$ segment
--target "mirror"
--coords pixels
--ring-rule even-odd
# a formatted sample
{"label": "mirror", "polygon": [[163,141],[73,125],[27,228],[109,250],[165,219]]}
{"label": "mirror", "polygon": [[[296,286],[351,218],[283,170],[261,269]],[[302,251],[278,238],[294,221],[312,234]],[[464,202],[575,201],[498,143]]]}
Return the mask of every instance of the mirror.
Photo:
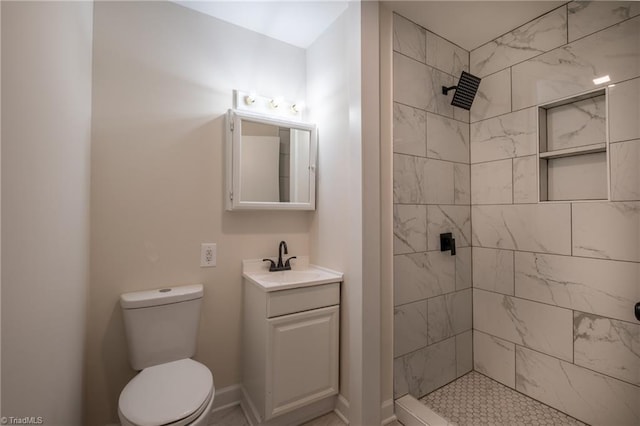
{"label": "mirror", "polygon": [[315,210],[315,173],[317,145],[317,133],[315,125],[287,120],[230,109],[227,118],[227,210],[248,209],[264,209]]}

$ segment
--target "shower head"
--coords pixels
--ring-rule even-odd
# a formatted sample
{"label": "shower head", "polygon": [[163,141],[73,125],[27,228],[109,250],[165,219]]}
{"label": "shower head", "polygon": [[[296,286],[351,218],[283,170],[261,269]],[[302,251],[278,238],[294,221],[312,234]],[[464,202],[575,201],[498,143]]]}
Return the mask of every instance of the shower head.
{"label": "shower head", "polygon": [[444,95],[447,95],[449,90],[455,90],[451,105],[457,106],[466,110],[470,110],[472,104],[478,89],[481,80],[482,79],[464,71],[463,70],[457,86],[447,87],[443,86],[442,91]]}

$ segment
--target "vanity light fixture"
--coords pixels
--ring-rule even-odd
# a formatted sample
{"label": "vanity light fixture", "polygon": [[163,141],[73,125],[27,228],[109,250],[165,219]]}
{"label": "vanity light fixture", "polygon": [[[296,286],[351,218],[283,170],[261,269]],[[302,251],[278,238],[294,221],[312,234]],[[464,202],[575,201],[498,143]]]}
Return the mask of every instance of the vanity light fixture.
{"label": "vanity light fixture", "polygon": [[270,107],[274,109],[280,108],[279,107],[282,101],[282,98],[280,97],[274,97],[276,98],[272,98],[269,102]]}
{"label": "vanity light fixture", "polygon": [[255,94],[251,93],[249,95],[245,96],[244,100],[246,105],[250,105],[249,106],[254,104],[256,100],[256,98]]}
{"label": "vanity light fixture", "polygon": [[607,75],[593,79],[593,83],[596,85],[597,85],[609,82],[611,80],[609,75]]}
{"label": "vanity light fixture", "polygon": [[295,114],[297,114],[303,110],[304,110],[305,105],[304,102],[297,102],[291,105],[291,111]]}
{"label": "vanity light fixture", "polygon": [[274,117],[278,116],[288,120],[299,121],[303,119],[303,112],[307,107],[302,99],[293,100],[284,98],[280,93],[278,96],[265,96],[260,94],[255,91],[244,91],[235,89],[233,92],[233,104],[235,109],[243,111],[249,111],[254,114],[260,114]]}

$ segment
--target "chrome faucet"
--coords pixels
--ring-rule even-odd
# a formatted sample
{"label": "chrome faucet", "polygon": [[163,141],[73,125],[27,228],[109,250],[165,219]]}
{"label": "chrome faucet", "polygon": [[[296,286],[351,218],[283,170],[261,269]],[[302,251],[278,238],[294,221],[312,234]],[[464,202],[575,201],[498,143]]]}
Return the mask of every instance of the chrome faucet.
{"label": "chrome faucet", "polygon": [[266,258],[262,261],[269,261],[270,263],[269,271],[273,272],[278,271],[282,271],[291,270],[291,266],[290,261],[298,257],[294,256],[287,258],[283,265],[283,254],[288,256],[288,249],[287,245],[285,241],[281,241],[279,244],[278,253],[278,258],[277,265],[273,260]]}

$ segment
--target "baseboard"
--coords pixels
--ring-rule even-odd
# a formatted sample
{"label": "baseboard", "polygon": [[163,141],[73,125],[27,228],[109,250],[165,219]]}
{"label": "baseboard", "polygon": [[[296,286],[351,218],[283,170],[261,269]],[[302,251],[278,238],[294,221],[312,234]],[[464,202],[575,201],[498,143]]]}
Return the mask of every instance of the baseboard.
{"label": "baseboard", "polygon": [[[442,424],[447,425],[446,419],[443,423],[436,422],[438,416],[414,398],[415,403],[406,399],[408,395],[396,401],[390,399],[383,402],[381,406],[382,426],[392,423],[395,419],[400,421],[406,426],[438,426]],[[294,419],[303,422],[330,412],[332,407],[335,413],[345,424],[349,425],[349,401],[341,393],[336,397],[322,400],[303,408],[274,419],[263,425],[276,426],[289,422]],[[250,425],[254,426],[259,424],[256,408],[252,404],[243,387],[239,383],[220,389],[216,389],[211,411],[213,413],[236,405],[240,405]],[[427,419],[431,419],[434,423],[423,421],[416,423],[416,415],[423,414],[424,409],[433,413],[436,417],[426,414]],[[394,407],[398,414],[394,414]]]}
{"label": "baseboard", "polygon": [[336,405],[334,411],[341,420],[348,425],[349,423],[349,401],[340,393],[337,398]]}
{"label": "baseboard", "polygon": [[[344,396],[340,394],[337,399],[336,404],[334,411],[337,416],[346,424],[349,425],[349,414],[350,408],[348,400]],[[397,418],[394,412],[394,399],[390,399],[385,401],[381,405],[381,418],[383,419],[381,423],[382,426],[387,425],[397,420]]]}
{"label": "baseboard", "polygon": [[330,396],[290,412],[284,414],[262,423],[259,420],[259,413],[243,387],[241,387],[240,395],[241,393],[240,405],[244,412],[247,419],[251,426],[288,426],[294,424],[301,424],[330,412],[335,409],[336,403],[336,396]]}
{"label": "baseboard", "polygon": [[[248,397],[244,388],[239,383],[220,389],[216,389],[211,411],[213,413],[239,404],[251,426],[259,424],[257,411]],[[329,402],[332,398],[318,402],[292,413],[292,416],[284,415],[282,419],[277,418],[264,424],[277,426],[283,420],[287,422],[293,417],[297,419],[304,419],[309,420],[331,411],[331,405],[334,405],[333,411],[345,424],[349,425],[349,402],[343,395],[339,394],[333,403]],[[388,399],[382,403],[381,410],[382,426],[387,425],[398,419],[407,426],[419,425],[424,426],[434,426],[440,423],[416,423],[406,416],[415,417],[416,405],[408,401],[404,397],[399,400]],[[394,413],[394,408],[402,410],[403,415]],[[430,411],[427,407],[416,400],[416,403]],[[406,418],[404,423],[400,417]]]}
{"label": "baseboard", "polygon": [[[211,411],[213,413],[236,405],[240,405],[250,425],[254,426],[259,424],[257,411],[248,397],[244,388],[239,383],[220,389],[216,389]],[[315,403],[289,414],[268,422],[264,424],[277,426],[282,420],[286,423],[293,417],[306,421],[331,411],[331,405],[334,405],[333,411],[345,424],[349,425],[349,402],[343,395],[339,394],[333,403],[329,402],[332,398]],[[398,419],[407,426],[419,425],[424,426],[434,426],[440,423],[417,423],[406,417],[409,415],[415,418],[415,405],[402,398],[396,401],[392,399],[384,401],[381,406],[382,426],[387,425]],[[394,408],[403,410],[403,415],[394,413]],[[430,411],[427,407],[416,400],[416,403]],[[400,417],[405,418],[403,422]]]}
{"label": "baseboard", "polygon": [[381,424],[384,426],[389,424],[397,420],[397,418],[394,412],[394,399],[388,399],[382,403],[381,408],[381,416],[382,420]]}
{"label": "baseboard", "polygon": [[236,405],[240,404],[241,398],[241,386],[238,384],[219,389],[216,389],[211,411],[214,412]]}
{"label": "baseboard", "polygon": [[249,398],[244,387],[241,386],[241,395],[240,404],[243,411],[248,421],[250,426],[256,426],[259,422],[258,417],[258,413],[255,407]]}
{"label": "baseboard", "polygon": [[405,395],[395,401],[395,409],[398,421],[399,421],[405,426],[445,426],[450,425],[448,421],[434,412],[411,395]]}

